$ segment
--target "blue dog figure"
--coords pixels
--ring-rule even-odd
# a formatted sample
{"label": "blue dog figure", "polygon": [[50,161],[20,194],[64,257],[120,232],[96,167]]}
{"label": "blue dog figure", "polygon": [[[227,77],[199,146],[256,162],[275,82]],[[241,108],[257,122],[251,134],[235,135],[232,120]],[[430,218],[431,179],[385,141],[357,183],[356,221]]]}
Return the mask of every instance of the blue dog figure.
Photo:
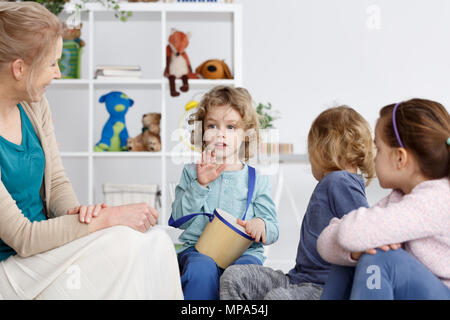
{"label": "blue dog figure", "polygon": [[113,91],[100,97],[99,102],[101,103],[105,102],[107,110],[110,116],[103,128],[101,139],[94,147],[94,151],[100,152],[105,151],[121,151],[128,150],[127,144],[128,134],[125,121],[125,116],[128,110],[134,103],[134,101],[128,97],[125,93],[117,91]]}

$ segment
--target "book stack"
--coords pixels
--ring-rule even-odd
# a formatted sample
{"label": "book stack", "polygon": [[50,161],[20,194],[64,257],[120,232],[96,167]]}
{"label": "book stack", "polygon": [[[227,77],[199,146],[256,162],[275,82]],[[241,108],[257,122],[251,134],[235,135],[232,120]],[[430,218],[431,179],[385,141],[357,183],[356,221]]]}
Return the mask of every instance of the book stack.
{"label": "book stack", "polygon": [[260,143],[259,153],[261,154],[270,155],[272,154],[287,155],[293,154],[293,144],[287,143]]}
{"label": "book stack", "polygon": [[96,67],[95,74],[95,79],[127,79],[125,80],[134,79],[140,79],[142,75],[142,71],[140,66],[128,65],[100,65]]}

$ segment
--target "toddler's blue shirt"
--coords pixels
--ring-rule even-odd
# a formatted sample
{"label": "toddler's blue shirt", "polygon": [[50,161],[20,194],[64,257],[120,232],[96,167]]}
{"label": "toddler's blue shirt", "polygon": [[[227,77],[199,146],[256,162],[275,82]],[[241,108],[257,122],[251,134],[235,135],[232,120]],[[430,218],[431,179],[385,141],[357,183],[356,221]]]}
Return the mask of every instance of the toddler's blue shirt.
{"label": "toddler's blue shirt", "polygon": [[[180,181],[175,191],[175,200],[172,205],[172,218],[176,220],[188,214],[204,212],[212,213],[215,208],[219,208],[237,217],[242,218],[247,205],[248,185],[248,166],[245,164],[243,169],[236,171],[225,171],[214,181],[209,184],[206,188],[200,185],[197,180],[196,164],[189,164],[184,167]],[[279,232],[276,214],[275,205],[271,197],[271,186],[269,176],[257,175],[256,177],[254,194],[247,213],[246,221],[258,216],[264,220],[266,228],[266,244],[273,244],[278,238]],[[206,216],[197,216],[184,224],[179,228],[186,230],[180,235],[179,239],[183,244],[179,252],[195,245],[203,230],[209,221]],[[244,254],[250,254],[255,256],[263,262],[265,259],[263,246],[261,242],[257,243],[254,241]]]}
{"label": "toddler's blue shirt", "polygon": [[344,215],[352,211],[361,207],[368,207],[368,204],[365,193],[365,185],[363,177],[361,175],[349,173],[348,171],[336,171],[328,174],[317,184],[310,199],[302,224],[301,228],[295,267],[289,271],[288,275],[292,284],[297,284],[306,282],[324,285],[328,277],[328,273],[331,265],[321,258],[317,250],[317,240],[324,228],[327,227],[331,219],[335,217],[340,219]]}

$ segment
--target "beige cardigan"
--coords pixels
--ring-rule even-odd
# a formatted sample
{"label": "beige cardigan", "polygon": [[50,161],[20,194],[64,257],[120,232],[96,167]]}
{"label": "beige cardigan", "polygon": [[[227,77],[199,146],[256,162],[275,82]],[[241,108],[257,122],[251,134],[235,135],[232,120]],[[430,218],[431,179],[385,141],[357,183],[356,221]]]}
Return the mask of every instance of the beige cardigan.
{"label": "beige cardigan", "polygon": [[41,193],[48,220],[32,223],[22,213],[2,182],[0,180],[0,239],[16,251],[19,256],[26,257],[58,247],[88,234],[88,225],[80,223],[77,215],[65,215],[68,209],[79,205],[78,201],[71,184],[66,176],[62,163],[54,134],[54,127],[47,99],[44,96],[39,103],[34,103],[20,102],[30,120],[41,143],[45,157],[44,187]]}

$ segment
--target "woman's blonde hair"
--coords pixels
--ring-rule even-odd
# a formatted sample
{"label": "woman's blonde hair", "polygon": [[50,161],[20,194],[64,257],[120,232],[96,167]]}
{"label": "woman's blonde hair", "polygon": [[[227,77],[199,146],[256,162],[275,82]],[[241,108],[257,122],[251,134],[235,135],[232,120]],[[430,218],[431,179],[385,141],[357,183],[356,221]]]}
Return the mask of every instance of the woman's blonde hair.
{"label": "woman's blonde hair", "polygon": [[43,6],[35,2],[0,2],[0,70],[4,68],[7,64],[21,58],[26,64],[30,66],[30,72],[27,81],[27,90],[30,95],[32,91],[31,85],[39,72],[39,68],[54,47],[58,38],[62,36],[64,32],[64,23]]}
{"label": "woman's blonde hair", "polygon": [[375,174],[374,161],[374,146],[370,127],[368,123],[358,112],[347,106],[341,106],[324,110],[314,121],[308,135],[308,152],[311,163],[325,172],[344,170],[350,166],[358,168],[366,180],[368,185]]}
{"label": "woman's blonde hair", "polygon": [[[251,95],[249,93],[245,88],[237,88],[226,86],[217,86],[212,89],[203,96],[200,102],[196,113],[192,114],[189,120],[189,124],[193,124],[197,121],[201,121],[202,125],[202,136],[203,138],[204,122],[208,111],[211,107],[222,106],[229,106],[240,114],[242,119],[238,125],[238,127],[244,130],[245,134],[244,142],[239,153],[241,158],[247,161],[256,154],[259,141],[259,117],[253,104]],[[196,135],[195,128],[191,135],[191,143],[195,144],[194,137]],[[206,146],[202,138],[202,151]]]}

